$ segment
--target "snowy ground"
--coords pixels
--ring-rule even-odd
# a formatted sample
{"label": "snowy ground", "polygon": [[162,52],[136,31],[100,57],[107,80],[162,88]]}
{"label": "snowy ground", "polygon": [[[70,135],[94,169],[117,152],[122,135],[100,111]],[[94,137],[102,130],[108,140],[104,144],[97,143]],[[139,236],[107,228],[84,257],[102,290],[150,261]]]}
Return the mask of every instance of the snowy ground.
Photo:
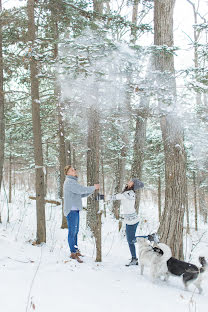
{"label": "snowy ground", "polygon": [[[60,230],[61,215],[59,207],[46,206],[47,226],[47,243],[41,246],[34,246],[30,243],[35,237],[36,229],[35,203],[28,199],[28,194],[22,193],[16,196],[14,203],[9,205],[10,215],[10,223],[6,224],[8,206],[4,197],[1,201],[2,218],[3,222],[0,226],[0,274],[1,278],[0,289],[0,312],[13,312],[34,311],[43,312],[72,311],[76,312],[137,311],[143,311],[148,312],[152,311],[203,312],[207,311],[208,301],[208,273],[205,273],[203,284],[204,293],[200,296],[192,285],[189,292],[183,290],[182,282],[179,278],[171,277],[168,283],[161,281],[153,284],[150,279],[148,269],[142,277],[139,272],[139,267],[124,267],[130,257],[124,231],[118,232],[118,225],[108,210],[106,219],[103,216],[103,229],[102,233],[103,243],[103,263],[95,263],[95,246],[94,241],[85,227],[85,221],[86,211],[81,213],[81,225],[79,237],[79,247],[84,255],[84,263],[80,264],[69,258],[69,251],[67,243],[67,230]],[[185,249],[186,259],[198,265],[198,255],[204,255],[208,258],[208,228],[202,224],[198,233],[194,233],[185,239]],[[150,233],[157,228],[155,208],[146,200],[142,205],[140,215],[141,222],[138,231],[138,235]]]}

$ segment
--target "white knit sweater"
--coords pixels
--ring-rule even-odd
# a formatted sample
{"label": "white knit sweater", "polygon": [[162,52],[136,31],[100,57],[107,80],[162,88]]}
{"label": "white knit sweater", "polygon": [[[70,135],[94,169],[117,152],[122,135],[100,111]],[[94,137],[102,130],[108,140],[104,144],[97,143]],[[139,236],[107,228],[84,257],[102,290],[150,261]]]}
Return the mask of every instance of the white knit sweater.
{"label": "white knit sweater", "polygon": [[132,225],[137,223],[138,221],[139,223],[139,218],[136,212],[135,207],[135,194],[133,190],[132,190],[121,193],[112,196],[111,199],[112,200],[121,200],[121,204],[120,208],[121,214],[122,214],[124,218],[124,222],[129,225]]}

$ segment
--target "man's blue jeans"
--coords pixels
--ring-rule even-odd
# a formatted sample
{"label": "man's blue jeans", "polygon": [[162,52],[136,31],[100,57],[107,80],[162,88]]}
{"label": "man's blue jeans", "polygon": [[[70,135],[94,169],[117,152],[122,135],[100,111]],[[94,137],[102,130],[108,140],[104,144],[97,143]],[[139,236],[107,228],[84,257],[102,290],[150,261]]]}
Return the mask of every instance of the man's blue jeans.
{"label": "man's blue jeans", "polygon": [[78,249],[77,244],[77,238],[79,230],[79,211],[77,210],[73,210],[67,215],[68,233],[68,240],[69,246],[71,253],[76,253],[77,249]]}
{"label": "man's blue jeans", "polygon": [[130,251],[132,258],[136,258],[135,239],[136,241],[135,235],[137,227],[139,223],[138,221],[136,224],[130,225],[126,224],[126,235],[129,246]]}

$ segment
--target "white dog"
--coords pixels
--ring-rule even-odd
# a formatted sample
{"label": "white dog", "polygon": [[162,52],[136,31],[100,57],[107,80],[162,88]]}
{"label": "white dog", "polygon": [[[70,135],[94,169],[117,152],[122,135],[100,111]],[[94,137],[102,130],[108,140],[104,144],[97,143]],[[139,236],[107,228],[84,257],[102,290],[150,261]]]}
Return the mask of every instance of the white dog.
{"label": "white dog", "polygon": [[166,275],[168,271],[167,263],[168,259],[170,259],[172,255],[171,250],[168,246],[162,243],[157,243],[157,247],[153,247],[148,241],[147,239],[143,238],[137,238],[137,240],[139,248],[139,258],[141,274],[142,275],[144,271],[144,267],[146,266],[150,267],[150,275],[153,281],[162,276],[165,278]]}

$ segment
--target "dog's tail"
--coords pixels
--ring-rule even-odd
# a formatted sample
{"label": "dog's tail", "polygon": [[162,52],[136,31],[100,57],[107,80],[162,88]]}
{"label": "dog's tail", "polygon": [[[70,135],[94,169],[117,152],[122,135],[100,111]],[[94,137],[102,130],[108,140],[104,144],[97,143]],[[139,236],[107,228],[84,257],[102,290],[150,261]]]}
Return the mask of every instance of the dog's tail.
{"label": "dog's tail", "polygon": [[199,261],[202,266],[200,269],[200,273],[204,273],[205,272],[207,267],[207,263],[205,257],[199,257]]}
{"label": "dog's tail", "polygon": [[167,261],[168,260],[172,257],[172,253],[170,247],[167,245],[162,243],[158,243],[157,247],[159,247],[163,252],[163,256],[162,254],[163,259]]}

